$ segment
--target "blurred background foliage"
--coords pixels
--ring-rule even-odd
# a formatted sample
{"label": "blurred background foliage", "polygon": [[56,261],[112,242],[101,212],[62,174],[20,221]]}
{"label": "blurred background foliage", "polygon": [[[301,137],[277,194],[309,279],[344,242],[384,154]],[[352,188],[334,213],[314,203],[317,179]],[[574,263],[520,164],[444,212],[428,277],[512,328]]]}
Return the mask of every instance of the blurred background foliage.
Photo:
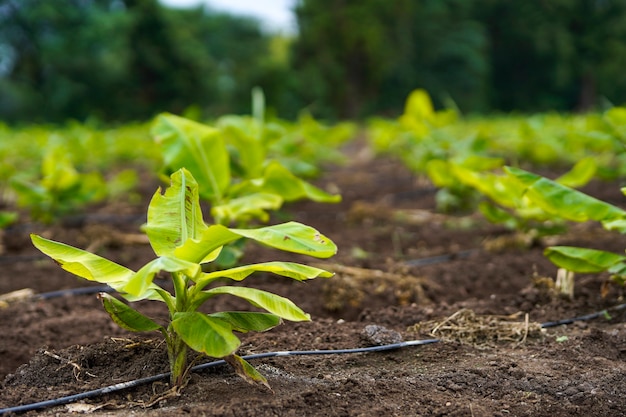
{"label": "blurred background foliage", "polygon": [[145,120],[163,111],[211,119],[226,113],[250,113],[250,89],[262,86],[270,109],[282,118],[296,118],[302,109],[324,119],[363,118],[374,115],[396,116],[402,112],[405,96],[416,87],[429,91],[437,106],[457,106],[463,113],[563,111],[587,111],[626,103],[626,0],[539,0],[517,1],[483,0],[301,0],[295,2],[297,34],[267,33],[258,20],[218,12],[206,7],[175,9],[162,6],[157,0],[0,0],[0,120],[11,123],[64,122],[70,119],[115,122]]}

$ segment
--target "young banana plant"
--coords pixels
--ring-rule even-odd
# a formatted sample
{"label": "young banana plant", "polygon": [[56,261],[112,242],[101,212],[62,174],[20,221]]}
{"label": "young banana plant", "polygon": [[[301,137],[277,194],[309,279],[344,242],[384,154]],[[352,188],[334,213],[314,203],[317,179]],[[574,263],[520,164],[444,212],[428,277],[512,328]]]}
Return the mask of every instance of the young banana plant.
{"label": "young banana plant", "polygon": [[[240,239],[249,239],[280,250],[323,258],[335,255],[337,248],[333,242],[313,228],[296,222],[292,222],[254,229],[236,229],[217,224],[209,226],[204,222],[199,202],[198,183],[184,167],[171,175],[171,185],[163,194],[158,189],[150,203],[144,228],[156,257],[137,271],[132,270],[92,253],[35,235],[31,235],[33,243],[38,249],[55,260],[62,268],[82,278],[107,284],[117,291],[126,301],[152,300],[164,302],[169,312],[167,323],[160,323],[146,316],[119,299],[107,294],[99,295],[104,307],[115,323],[128,330],[137,332],[160,331],[166,340],[171,373],[171,385],[181,388],[186,383],[189,366],[187,359],[188,348],[215,358],[224,358],[245,380],[267,384],[266,379],[248,363],[235,353],[241,342],[234,332],[266,331],[280,324],[283,319],[293,321],[307,321],[311,318],[291,301],[275,294],[250,287],[224,285],[228,280],[241,281],[256,272],[268,272],[300,281],[321,277],[332,277],[331,272],[297,263],[287,262],[267,262],[241,266],[207,273],[203,265],[215,261],[224,246]],[[199,307],[219,295],[230,295],[246,300],[249,304],[266,311],[220,311],[207,314],[199,311]],[[173,290],[168,290],[154,282],[154,276],[161,271],[169,273]]]}

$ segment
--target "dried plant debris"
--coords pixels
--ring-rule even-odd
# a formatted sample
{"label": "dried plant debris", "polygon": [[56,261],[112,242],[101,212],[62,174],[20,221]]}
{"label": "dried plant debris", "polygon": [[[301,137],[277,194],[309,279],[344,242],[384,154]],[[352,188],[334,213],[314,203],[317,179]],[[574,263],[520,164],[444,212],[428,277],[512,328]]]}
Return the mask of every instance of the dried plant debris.
{"label": "dried plant debris", "polygon": [[414,209],[400,209],[389,207],[388,205],[377,203],[375,204],[362,201],[355,201],[352,205],[348,213],[348,222],[355,224],[359,224],[371,222],[387,222],[391,220],[393,223],[405,225],[413,225],[417,226],[425,224],[443,223],[450,217],[439,213],[434,213],[430,210]]}
{"label": "dried plant debris", "polygon": [[346,307],[361,307],[368,297],[374,296],[383,297],[389,297],[391,302],[401,305],[407,305],[414,302],[423,302],[427,300],[423,290],[424,285],[431,285],[426,279],[403,273],[395,273],[372,269],[325,264],[317,266],[327,268],[335,272],[336,276],[330,281],[324,283],[324,307],[331,311],[338,311]]}
{"label": "dried plant debris", "polygon": [[32,299],[35,295],[34,290],[29,288],[22,289],[3,294],[0,295],[0,309],[7,308],[10,304],[18,302],[25,301]]}
{"label": "dried plant debris", "polygon": [[506,316],[486,315],[478,315],[469,309],[462,309],[445,319],[420,322],[409,328],[409,331],[417,333],[427,333],[444,341],[452,341],[479,346],[502,342],[524,343],[529,338],[541,338],[543,331],[540,323],[529,321],[528,314],[524,315],[524,320],[519,322],[522,312]]}
{"label": "dried plant debris", "polygon": [[527,233],[521,233],[521,232],[493,237],[487,238],[482,242],[482,245],[485,250],[489,252],[498,254],[514,250],[527,250],[537,243],[538,239],[537,234],[532,231]]}

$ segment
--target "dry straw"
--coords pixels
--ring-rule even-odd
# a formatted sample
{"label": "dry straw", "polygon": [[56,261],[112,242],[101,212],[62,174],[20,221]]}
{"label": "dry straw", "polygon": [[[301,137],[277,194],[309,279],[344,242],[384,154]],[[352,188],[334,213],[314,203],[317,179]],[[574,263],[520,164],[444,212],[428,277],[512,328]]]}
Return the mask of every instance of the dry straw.
{"label": "dry straw", "polygon": [[444,341],[453,341],[476,345],[487,345],[500,342],[513,342],[521,345],[529,338],[537,338],[542,336],[542,327],[540,323],[530,322],[528,314],[524,314],[524,321],[518,321],[522,313],[518,313],[507,316],[483,315],[476,315],[471,309],[463,309],[444,319],[421,322],[413,326],[408,330],[420,333],[427,333]]}

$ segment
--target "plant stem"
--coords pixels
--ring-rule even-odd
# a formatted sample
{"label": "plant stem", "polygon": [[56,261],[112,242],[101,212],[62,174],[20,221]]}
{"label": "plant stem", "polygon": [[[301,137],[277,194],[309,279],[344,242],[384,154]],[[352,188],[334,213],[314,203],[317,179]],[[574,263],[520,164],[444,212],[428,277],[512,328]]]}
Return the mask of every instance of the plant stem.
{"label": "plant stem", "polygon": [[[187,354],[188,346],[176,332],[171,322],[167,330],[168,335],[167,339],[168,351],[168,356],[171,374],[170,379],[170,384],[174,387],[182,387],[185,383],[185,378],[187,367]],[[175,312],[180,312],[187,311],[188,297],[187,291],[188,287],[188,279],[184,274],[172,273],[172,278],[174,286],[175,306],[175,311],[170,311],[170,320],[173,320]]]}
{"label": "plant stem", "polygon": [[168,349],[168,355],[170,366],[171,375],[170,376],[170,385],[173,387],[182,387],[185,383],[185,378],[187,367],[187,353],[188,347],[184,341],[178,336],[171,325],[170,325],[168,329],[169,336],[167,345]]}

